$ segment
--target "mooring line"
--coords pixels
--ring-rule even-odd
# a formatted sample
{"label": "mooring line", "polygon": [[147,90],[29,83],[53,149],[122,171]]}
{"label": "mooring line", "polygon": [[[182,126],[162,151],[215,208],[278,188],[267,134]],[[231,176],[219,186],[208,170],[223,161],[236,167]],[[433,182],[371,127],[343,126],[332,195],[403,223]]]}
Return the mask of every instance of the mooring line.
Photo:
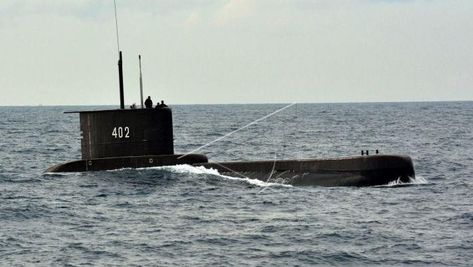
{"label": "mooring line", "polygon": [[[270,173],[268,177],[265,182],[268,183],[271,179],[275,169],[277,158],[277,152],[274,153],[274,158],[272,168]],[[264,191],[267,187],[265,187],[258,192],[259,193],[260,193]]]}
{"label": "mooring line", "polygon": [[180,159],[196,152],[202,149],[203,148],[207,147],[214,143],[219,141],[233,134],[259,122],[272,116],[296,104],[297,103],[292,103],[288,105],[275,111],[256,120],[248,124],[222,136],[210,142],[195,149],[188,153],[181,155],[181,156],[177,158]]}

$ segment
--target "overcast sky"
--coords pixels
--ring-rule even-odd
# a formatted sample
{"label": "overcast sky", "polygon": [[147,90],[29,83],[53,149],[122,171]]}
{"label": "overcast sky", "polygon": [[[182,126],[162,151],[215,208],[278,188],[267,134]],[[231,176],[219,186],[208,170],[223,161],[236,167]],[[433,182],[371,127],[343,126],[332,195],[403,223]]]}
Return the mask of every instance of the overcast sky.
{"label": "overcast sky", "polygon": [[[125,98],[127,104],[139,103],[138,54],[142,54],[145,95],[151,95],[155,101],[163,99],[170,104],[308,102],[420,101],[441,100],[473,100],[473,0],[226,0],[215,1],[207,0],[117,0],[120,47],[124,54]],[[76,105],[119,104],[117,69],[117,50],[113,0],[0,0],[0,105]]]}

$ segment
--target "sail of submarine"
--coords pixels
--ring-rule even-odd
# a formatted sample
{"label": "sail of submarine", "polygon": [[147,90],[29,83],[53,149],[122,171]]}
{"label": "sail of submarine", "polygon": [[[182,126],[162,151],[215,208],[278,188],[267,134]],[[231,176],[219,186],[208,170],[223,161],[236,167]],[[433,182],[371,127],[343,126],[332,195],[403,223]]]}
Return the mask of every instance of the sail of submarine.
{"label": "sail of submarine", "polygon": [[328,159],[266,160],[257,161],[209,162],[207,157],[202,154],[174,154],[172,110],[168,107],[125,109],[123,78],[123,66],[122,54],[120,50],[118,63],[119,75],[120,109],[94,110],[77,112],[80,117],[80,129],[82,133],[81,144],[82,159],[53,166],[47,169],[46,172],[75,172],[98,171],[125,168],[137,168],[186,164],[216,169],[222,174],[243,177],[265,181],[270,177],[275,177],[284,183],[294,185],[331,186],[365,186],[382,185],[394,181],[408,182],[415,177],[415,173],[412,160],[409,156],[393,155],[367,155]]}

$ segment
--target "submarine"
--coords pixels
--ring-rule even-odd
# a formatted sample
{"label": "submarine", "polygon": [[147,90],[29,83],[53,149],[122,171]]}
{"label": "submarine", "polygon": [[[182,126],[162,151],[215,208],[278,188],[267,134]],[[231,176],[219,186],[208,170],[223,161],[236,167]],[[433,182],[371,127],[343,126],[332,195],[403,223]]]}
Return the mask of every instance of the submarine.
{"label": "submarine", "polygon": [[397,155],[369,155],[368,151],[363,151],[361,156],[325,159],[267,160],[255,161],[211,162],[204,154],[174,154],[173,122],[172,109],[164,105],[159,105],[155,108],[143,108],[141,73],[141,56],[140,65],[141,108],[125,108],[124,95],[122,59],[122,52],[119,51],[118,69],[119,79],[120,109],[79,111],[66,113],[78,113],[80,117],[81,145],[81,159],[53,166],[47,169],[46,173],[67,172],[83,172],[111,170],[125,168],[140,168],[186,164],[214,169],[223,175],[261,180],[293,185],[308,186],[369,186],[384,185],[394,181],[407,182],[416,177],[412,160],[409,156]]}

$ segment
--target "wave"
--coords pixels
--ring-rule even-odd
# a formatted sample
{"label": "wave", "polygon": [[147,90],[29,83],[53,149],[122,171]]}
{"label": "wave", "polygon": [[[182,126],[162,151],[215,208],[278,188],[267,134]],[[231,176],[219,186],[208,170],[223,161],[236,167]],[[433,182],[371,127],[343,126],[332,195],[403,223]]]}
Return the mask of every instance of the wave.
{"label": "wave", "polygon": [[396,180],[390,182],[386,185],[382,185],[385,187],[394,187],[401,186],[416,185],[420,185],[427,184],[429,183],[426,178],[425,178],[421,176],[416,176],[415,178],[409,177],[409,182],[405,182],[401,181],[401,177]]}
{"label": "wave", "polygon": [[[109,170],[105,170],[105,172],[122,172],[138,170],[160,170],[167,171],[172,173],[181,174],[204,174],[216,176],[226,179],[231,180],[238,181],[242,181],[254,185],[261,187],[276,186],[287,187],[291,187],[293,185],[270,182],[265,182],[260,180],[243,177],[245,178],[229,176],[220,174],[218,170],[210,168],[206,168],[202,166],[195,166],[183,164],[184,165],[158,166],[154,167],[132,168],[124,168]],[[44,177],[52,177],[71,176],[69,175],[76,176],[82,172],[46,172],[41,175]]]}
{"label": "wave", "polygon": [[82,173],[80,172],[45,172],[40,175],[44,177],[47,176],[45,177],[53,176],[51,177],[58,176],[72,176]]}
{"label": "wave", "polygon": [[265,182],[260,180],[243,177],[245,178],[229,176],[220,174],[218,170],[210,168],[206,168],[202,166],[193,166],[184,164],[184,165],[161,166],[157,167],[139,168],[144,170],[146,169],[150,169],[165,170],[173,173],[184,174],[206,174],[220,177],[225,179],[237,181],[242,181],[254,185],[261,187],[277,186],[286,187],[292,187],[292,185],[277,183],[269,182]]}

